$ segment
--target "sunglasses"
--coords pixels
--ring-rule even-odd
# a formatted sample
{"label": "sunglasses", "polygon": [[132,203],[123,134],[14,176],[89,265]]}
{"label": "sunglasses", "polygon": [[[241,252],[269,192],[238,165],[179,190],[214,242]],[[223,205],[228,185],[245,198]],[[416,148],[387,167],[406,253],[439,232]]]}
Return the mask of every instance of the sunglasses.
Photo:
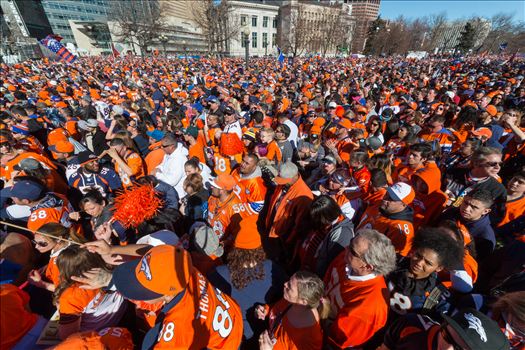
{"label": "sunglasses", "polygon": [[39,241],[33,240],[31,241],[34,245],[35,243],[35,246],[46,247],[50,244],[49,243],[44,241]]}
{"label": "sunglasses", "polygon": [[452,346],[454,350],[462,350],[463,348],[456,343],[453,339],[450,333],[447,328],[447,324],[445,324],[441,327],[440,332],[444,341]]}
{"label": "sunglasses", "polygon": [[488,167],[494,167],[499,166],[500,168],[503,164],[503,162],[488,162],[486,163],[485,163],[481,166]]}
{"label": "sunglasses", "polygon": [[173,146],[174,146],[174,144],[170,144],[168,145],[162,145],[162,148],[167,148]]}

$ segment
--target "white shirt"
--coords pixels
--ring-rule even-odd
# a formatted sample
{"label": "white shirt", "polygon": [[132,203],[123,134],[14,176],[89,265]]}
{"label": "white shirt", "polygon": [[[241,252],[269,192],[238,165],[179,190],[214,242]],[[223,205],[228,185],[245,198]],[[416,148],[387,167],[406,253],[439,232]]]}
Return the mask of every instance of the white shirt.
{"label": "white shirt", "polygon": [[180,198],[184,197],[184,192],[182,187],[184,178],[185,176],[184,165],[187,160],[188,150],[182,144],[178,143],[176,148],[173,153],[169,154],[165,154],[163,159],[161,163],[155,168],[158,170],[156,174],[156,178],[165,182],[174,187],[177,191]]}
{"label": "white shirt", "polygon": [[223,132],[224,133],[236,133],[241,141],[242,137],[242,129],[239,122],[237,121],[225,126]]}
{"label": "white shirt", "polygon": [[290,120],[289,119],[284,122],[285,126],[286,124],[290,129],[290,134],[287,139],[289,141],[293,143],[294,148],[297,147],[299,133],[298,132],[298,128],[296,124]]}

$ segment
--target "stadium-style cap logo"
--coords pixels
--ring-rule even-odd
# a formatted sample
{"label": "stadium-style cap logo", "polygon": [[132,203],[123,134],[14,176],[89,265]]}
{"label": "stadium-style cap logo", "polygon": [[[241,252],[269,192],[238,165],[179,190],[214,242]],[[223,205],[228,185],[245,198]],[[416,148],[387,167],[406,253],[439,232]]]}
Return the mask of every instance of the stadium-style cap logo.
{"label": "stadium-style cap logo", "polygon": [[480,337],[480,338],[483,342],[487,342],[487,336],[484,328],[483,328],[481,320],[477,317],[470,313],[465,313],[464,316],[466,320],[467,320],[469,325],[469,329],[474,329],[474,330]]}
{"label": "stadium-style cap logo", "polygon": [[148,281],[151,281],[152,277],[151,269],[150,268],[150,264],[151,254],[149,253],[142,258],[141,263],[141,267],[138,273],[143,272],[145,276]]}

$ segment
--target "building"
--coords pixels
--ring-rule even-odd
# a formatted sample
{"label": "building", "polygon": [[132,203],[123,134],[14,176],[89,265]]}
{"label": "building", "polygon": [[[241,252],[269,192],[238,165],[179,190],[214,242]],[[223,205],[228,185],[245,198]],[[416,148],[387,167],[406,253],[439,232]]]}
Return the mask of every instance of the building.
{"label": "building", "polygon": [[[246,44],[248,44],[249,55],[261,57],[268,55],[275,55],[276,53],[279,6],[255,1],[230,1],[231,10],[230,14],[231,18],[230,22],[240,29],[235,34],[235,38],[229,42],[229,56],[244,56],[246,51]],[[249,33],[247,38],[245,32]]]}
{"label": "building", "polygon": [[[459,43],[463,31],[468,21],[463,20],[448,23],[438,32],[435,41],[435,46],[433,47],[434,53],[444,53],[448,52],[450,53],[454,51]],[[478,18],[470,21],[476,33],[476,40],[473,47],[475,49],[481,46],[481,45],[491,30],[491,23],[488,19]]]}
{"label": "building", "polygon": [[354,53],[362,53],[364,49],[370,23],[371,22],[377,19],[379,12],[380,4],[380,0],[341,0],[350,7],[351,15],[355,21],[355,29],[352,41],[351,51]]}
{"label": "building", "polygon": [[290,0],[280,7],[279,16],[278,44],[286,54],[294,56],[309,55],[335,56],[339,54],[348,53],[352,42],[356,22],[351,15],[351,6],[341,1],[331,0]]}
{"label": "building", "polygon": [[62,43],[76,43],[72,30],[68,20],[79,21],[106,21],[110,12],[111,1],[107,0],[40,0],[46,14],[54,34],[60,35],[63,38]]}

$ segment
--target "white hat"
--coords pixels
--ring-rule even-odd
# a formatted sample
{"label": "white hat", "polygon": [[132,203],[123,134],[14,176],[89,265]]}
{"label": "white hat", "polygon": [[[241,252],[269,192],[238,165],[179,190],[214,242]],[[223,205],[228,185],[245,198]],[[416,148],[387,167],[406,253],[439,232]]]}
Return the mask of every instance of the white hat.
{"label": "white hat", "polygon": [[137,240],[137,244],[145,244],[153,246],[166,245],[171,245],[175,246],[179,243],[179,239],[177,235],[173,232],[168,230],[161,230],[144,236]]}
{"label": "white hat", "polygon": [[333,101],[332,101],[328,104],[328,108],[335,108],[337,107],[337,103]]}

